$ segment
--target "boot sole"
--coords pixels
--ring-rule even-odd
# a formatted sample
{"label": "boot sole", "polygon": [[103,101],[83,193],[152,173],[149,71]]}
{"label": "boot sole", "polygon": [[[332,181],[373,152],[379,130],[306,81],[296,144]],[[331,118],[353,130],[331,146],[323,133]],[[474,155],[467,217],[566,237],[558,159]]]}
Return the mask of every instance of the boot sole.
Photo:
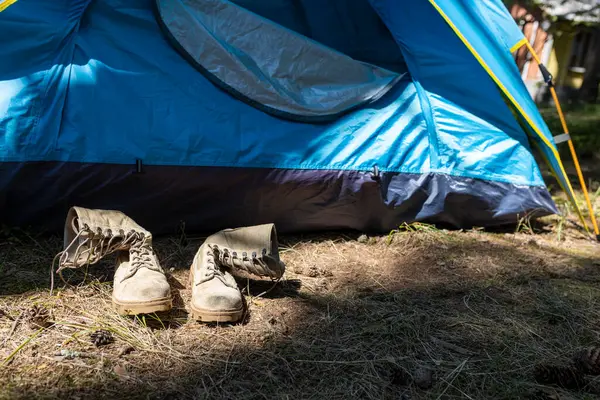
{"label": "boot sole", "polygon": [[238,310],[224,311],[211,311],[207,310],[197,309],[190,305],[190,309],[192,318],[197,321],[206,322],[236,322],[240,320],[243,316],[243,309]]}
{"label": "boot sole", "polygon": [[166,298],[145,302],[134,303],[120,302],[114,299],[114,296],[112,299],[113,306],[119,314],[124,315],[150,314],[156,312],[162,312],[171,310],[172,306],[172,298]]}
{"label": "boot sole", "polygon": [[[244,309],[220,311],[214,311],[195,308],[190,302],[190,306],[191,316],[193,320],[204,322],[236,322],[243,318]],[[193,273],[191,269],[188,278],[188,286],[191,288],[193,284]]]}

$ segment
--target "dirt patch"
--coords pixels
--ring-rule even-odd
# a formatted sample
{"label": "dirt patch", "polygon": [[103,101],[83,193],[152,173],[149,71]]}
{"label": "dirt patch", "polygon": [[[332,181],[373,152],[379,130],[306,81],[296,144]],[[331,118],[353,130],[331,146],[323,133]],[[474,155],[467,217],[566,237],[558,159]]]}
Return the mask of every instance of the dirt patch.
{"label": "dirt patch", "polygon": [[[157,248],[175,294],[175,308],[167,314],[132,318],[119,317],[110,306],[112,267],[110,261],[67,276],[74,288],[60,284],[54,296],[49,296],[49,270],[53,256],[61,247],[60,239],[35,237],[18,232],[0,240],[0,380],[0,398],[126,398],[130,399],[245,398],[390,398],[421,399],[456,398],[515,399],[541,392],[583,398],[598,398],[598,378],[588,377],[584,388],[568,389],[536,383],[532,370],[539,361],[569,364],[572,356],[580,347],[597,344],[600,333],[600,247],[574,228],[565,228],[559,241],[555,219],[549,219],[543,232],[535,235],[519,233],[454,232],[434,229],[398,232],[389,236],[360,238],[338,235],[281,238],[282,256],[288,267],[283,281],[277,283],[240,277],[238,283],[247,300],[249,313],[241,324],[210,326],[189,321],[187,311],[191,288],[187,287],[188,268],[202,238],[158,238]],[[48,312],[53,324],[43,326],[27,323],[24,318],[36,306],[35,316]],[[114,340],[92,340],[93,332],[107,330]]]}

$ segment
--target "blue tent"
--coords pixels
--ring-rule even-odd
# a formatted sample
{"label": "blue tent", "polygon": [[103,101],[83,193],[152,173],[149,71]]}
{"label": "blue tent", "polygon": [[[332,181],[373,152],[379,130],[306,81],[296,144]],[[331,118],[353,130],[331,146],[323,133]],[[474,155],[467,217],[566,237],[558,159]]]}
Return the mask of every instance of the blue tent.
{"label": "blue tent", "polygon": [[539,149],[568,195],[574,197],[551,134],[525,88],[510,52],[523,43],[523,36],[500,0],[231,0],[0,0],[0,223],[60,229],[69,206],[120,209],[156,233],[172,231],[182,220],[189,229],[209,230],[274,221],[282,232],[346,228],[384,232],[406,221],[424,221],[457,227],[488,226],[510,223],[527,214],[544,215],[557,212],[531,150]]}

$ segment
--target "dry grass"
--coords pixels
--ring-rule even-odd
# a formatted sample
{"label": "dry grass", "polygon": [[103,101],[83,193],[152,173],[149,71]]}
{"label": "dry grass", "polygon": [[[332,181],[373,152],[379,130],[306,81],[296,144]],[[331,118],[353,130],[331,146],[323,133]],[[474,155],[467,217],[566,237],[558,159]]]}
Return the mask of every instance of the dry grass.
{"label": "dry grass", "polygon": [[[217,398],[253,399],[264,398],[306,398],[519,399],[539,390],[562,395],[554,398],[598,398],[600,378],[590,377],[587,387],[575,392],[536,384],[531,373],[536,363],[549,361],[566,364],[577,348],[600,343],[600,246],[590,241],[567,220],[557,232],[561,218],[554,217],[521,232],[537,231],[535,235],[523,233],[447,232],[425,225],[404,226],[390,235],[358,240],[354,235],[282,237],[282,257],[287,264],[285,280],[273,288],[271,282],[239,279],[249,305],[249,314],[243,323],[229,326],[207,326],[187,320],[187,269],[202,239],[184,237],[160,238],[156,247],[173,287],[177,307],[169,314],[142,318],[122,318],[112,311],[110,301],[112,265],[108,262],[70,276],[76,287],[63,287],[49,297],[49,265],[62,244],[58,238],[39,238],[15,231],[0,241],[0,398],[137,398],[144,399]],[[50,309],[55,325],[42,329],[29,326],[21,315],[34,304]],[[97,329],[107,329],[115,335],[115,343],[96,348],[88,336]],[[78,352],[75,357],[65,357],[65,351]]]}

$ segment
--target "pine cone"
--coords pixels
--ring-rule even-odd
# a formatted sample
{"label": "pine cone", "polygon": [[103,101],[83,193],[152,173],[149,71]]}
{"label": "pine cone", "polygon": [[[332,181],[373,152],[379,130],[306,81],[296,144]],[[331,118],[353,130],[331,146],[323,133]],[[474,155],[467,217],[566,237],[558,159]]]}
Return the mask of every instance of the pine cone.
{"label": "pine cone", "polygon": [[97,347],[100,346],[106,345],[111,343],[115,341],[114,340],[112,333],[108,331],[104,330],[98,330],[96,331],[90,335],[92,341]]}
{"label": "pine cone", "polygon": [[25,318],[30,328],[34,329],[45,328],[53,324],[49,320],[51,316],[49,311],[44,306],[35,305],[25,313]]}
{"label": "pine cone", "polygon": [[586,374],[595,375],[600,375],[600,347],[590,347],[581,350],[575,354],[574,358],[574,362],[577,368],[582,372]]}
{"label": "pine cone", "polygon": [[562,366],[546,364],[538,364],[534,370],[534,377],[537,382],[543,384],[553,384],[567,389],[580,388],[585,386],[585,379],[582,373],[577,368],[569,366]]}

